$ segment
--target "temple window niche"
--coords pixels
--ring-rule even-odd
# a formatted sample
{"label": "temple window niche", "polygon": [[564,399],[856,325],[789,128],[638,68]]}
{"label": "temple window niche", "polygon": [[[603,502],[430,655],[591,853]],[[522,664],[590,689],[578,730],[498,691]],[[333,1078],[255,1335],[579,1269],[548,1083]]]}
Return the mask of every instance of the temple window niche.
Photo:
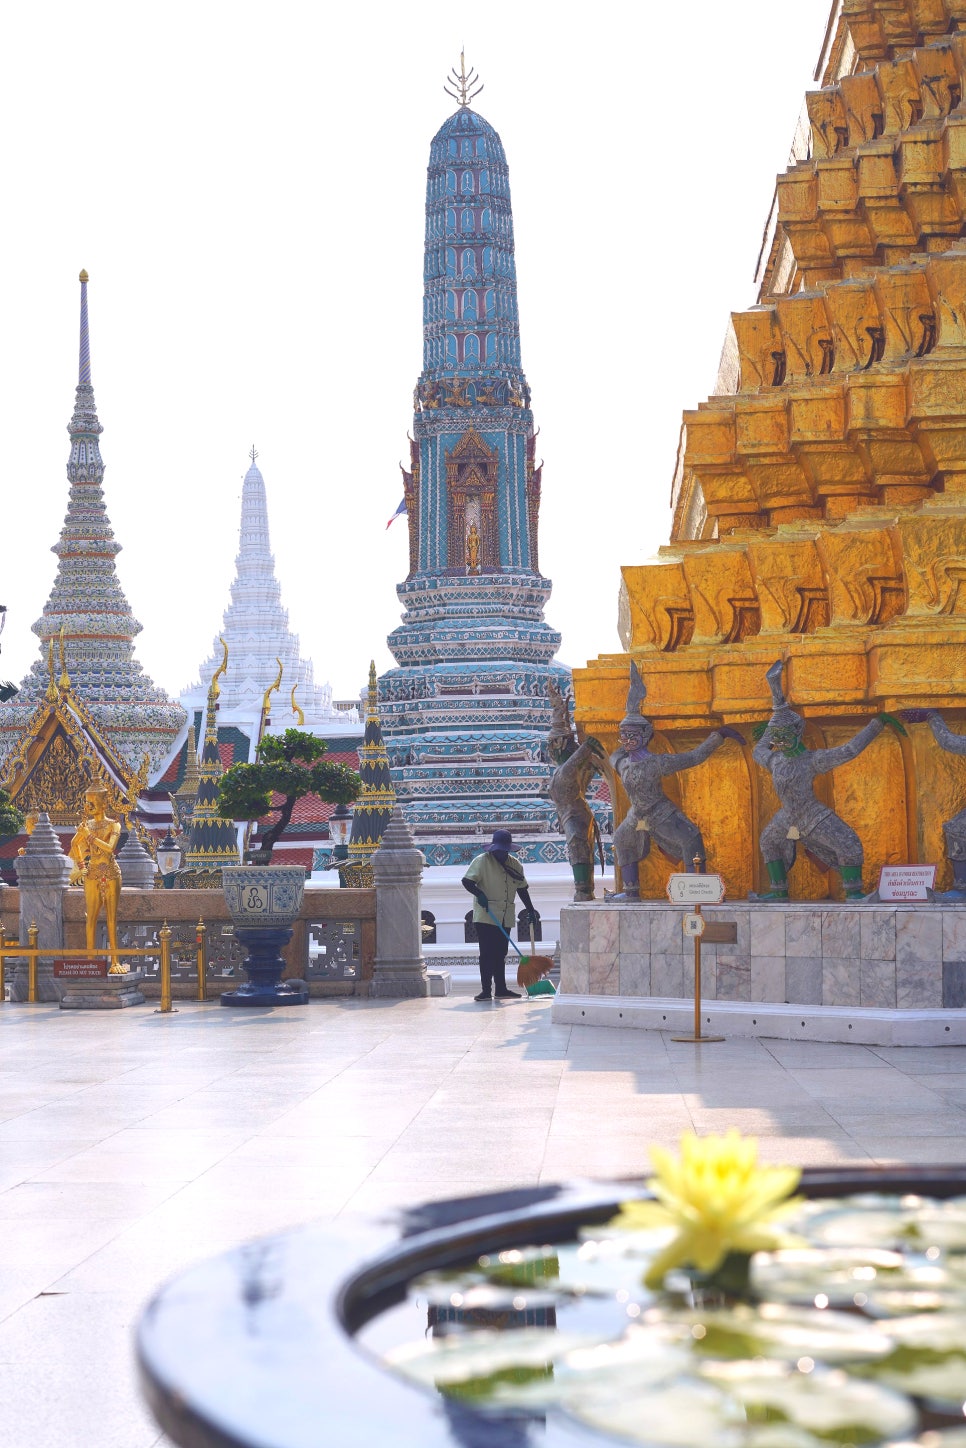
{"label": "temple window niche", "polygon": [[463,194],[472,194],[474,191],[474,186],[473,173],[468,170],[462,173],[461,188]]}
{"label": "temple window niche", "polygon": [[[454,447],[445,454],[448,501],[448,566],[451,571],[460,573],[491,571],[499,568],[496,504],[499,465],[497,449],[489,447],[481,435],[472,427],[466,430]],[[477,350],[480,341],[473,335]]]}

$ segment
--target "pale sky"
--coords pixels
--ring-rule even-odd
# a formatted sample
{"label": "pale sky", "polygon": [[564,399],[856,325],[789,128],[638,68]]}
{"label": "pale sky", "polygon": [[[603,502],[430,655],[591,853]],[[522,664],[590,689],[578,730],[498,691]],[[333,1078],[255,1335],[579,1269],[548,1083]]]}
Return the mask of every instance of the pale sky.
{"label": "pale sky", "polygon": [[0,132],[5,136],[4,334],[0,364],[5,446],[1,601],[9,607],[0,674],[19,681],[38,653],[32,630],[54,581],[56,543],[67,504],[67,432],[77,374],[78,270],[88,269],[93,377],[121,584],[143,629],[136,650],[147,671],[173,695],[192,681],[222,622],[237,549],[241,481],[253,441],[267,485],[273,550],[291,625],[337,698],[358,694],[373,656],[381,673],[393,663],[384,639],[401,617],[395,588],[408,570],[405,520],[384,529],[398,502],[420,357],[424,192],[430,139],[454,108],[441,87],[462,46],[486,86],[474,106],[501,134],[510,164],[523,355],[544,462],[540,565],[555,586],[545,616],[564,635],[559,658],[571,666],[615,650],[619,565],[644,561],[668,537],[670,492],[681,414],[711,392],[729,312],[754,303],[753,273],[767,212],[823,38],[830,0],[692,0],[688,6],[606,0],[570,13],[552,0],[489,0],[488,5],[177,0],[164,6],[53,0],[4,8]]}

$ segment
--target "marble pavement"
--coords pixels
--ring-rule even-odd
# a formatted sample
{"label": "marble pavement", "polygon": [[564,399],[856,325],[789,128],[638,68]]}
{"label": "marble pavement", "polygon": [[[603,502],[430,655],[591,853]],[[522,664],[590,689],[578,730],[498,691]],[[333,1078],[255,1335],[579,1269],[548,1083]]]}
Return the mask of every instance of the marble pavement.
{"label": "marble pavement", "polygon": [[[161,1017],[149,1006],[111,1014],[61,1013],[55,1005],[0,1006],[0,1438],[6,1448],[152,1448],[165,1442],[137,1398],[131,1353],[131,1327],[154,1288],[185,1265],[256,1235],[303,1222],[385,1212],[399,1203],[575,1175],[628,1175],[644,1171],[649,1142],[674,1143],[685,1130],[720,1131],[732,1125],[760,1136],[765,1160],[798,1162],[966,1162],[966,1047],[894,1049],[741,1038],[698,1049],[671,1042],[667,1033],[554,1025],[546,1001],[475,1004],[473,976],[465,972],[445,999],[315,1002],[303,1010],[238,1013],[182,1002],[179,1013]],[[104,1371],[91,1373],[92,1350]]]}

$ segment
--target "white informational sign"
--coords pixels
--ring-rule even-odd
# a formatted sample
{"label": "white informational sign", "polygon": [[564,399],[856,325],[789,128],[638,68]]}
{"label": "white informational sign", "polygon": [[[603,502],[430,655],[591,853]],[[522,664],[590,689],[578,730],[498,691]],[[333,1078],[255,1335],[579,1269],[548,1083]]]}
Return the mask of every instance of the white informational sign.
{"label": "white informational sign", "polygon": [[909,901],[924,901],[928,899],[927,891],[934,888],[937,865],[905,865],[903,866],[885,866],[881,867],[878,891],[880,900],[884,902]]}
{"label": "white informational sign", "polygon": [[699,937],[704,934],[705,927],[705,923],[702,917],[693,913],[688,913],[683,918],[683,928],[685,936],[690,937]]}
{"label": "white informational sign", "polygon": [[721,903],[725,897],[724,883],[722,877],[716,874],[702,874],[678,873],[670,876],[667,883],[666,892],[671,903],[678,905],[707,905]]}

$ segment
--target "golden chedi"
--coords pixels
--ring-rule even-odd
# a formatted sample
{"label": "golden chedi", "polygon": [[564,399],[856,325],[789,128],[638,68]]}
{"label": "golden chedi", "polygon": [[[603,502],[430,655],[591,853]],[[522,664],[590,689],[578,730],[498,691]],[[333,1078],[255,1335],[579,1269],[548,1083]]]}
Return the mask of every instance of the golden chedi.
{"label": "golden chedi", "polygon": [[[708,845],[708,868],[722,872],[731,897],[769,888],[759,845],[761,829],[779,807],[767,775],[751,759],[752,728],[771,711],[766,669],[781,658],[788,697],[805,718],[808,748],[835,748],[882,711],[939,708],[958,733],[966,727],[966,431],[966,212],[966,0],[843,0],[827,39],[822,89],[806,97],[811,152],[778,178],[775,228],[765,251],[759,305],[732,317],[720,392],[686,416],[670,540],[653,563],[623,569],[619,626],[625,655],[605,655],[574,674],[577,723],[614,749],[633,660],[644,679],[657,748],[684,752],[721,722],[740,727],[747,742],[668,782]],[[941,887],[950,881],[941,825],[966,802],[966,770],[921,721],[909,724],[907,738],[887,729],[853,762],[818,781],[818,791],[864,842],[867,887],[884,863],[937,862]],[[841,897],[841,882],[801,851],[790,880],[792,898]],[[655,853],[641,868],[641,894],[658,896],[673,865]]]}

